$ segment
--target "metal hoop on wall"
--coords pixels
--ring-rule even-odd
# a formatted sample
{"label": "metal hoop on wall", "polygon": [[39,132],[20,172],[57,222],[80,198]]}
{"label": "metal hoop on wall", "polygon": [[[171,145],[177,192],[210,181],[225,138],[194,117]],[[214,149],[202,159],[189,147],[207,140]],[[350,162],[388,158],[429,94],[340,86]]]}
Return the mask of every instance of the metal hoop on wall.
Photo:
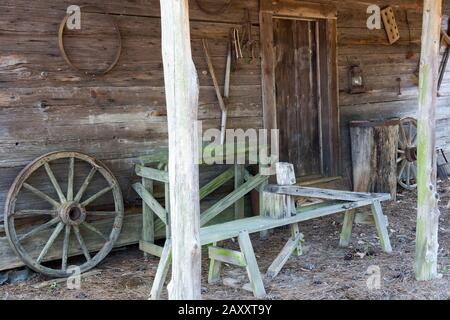
{"label": "metal hoop on wall", "polygon": [[80,6],[80,9],[90,8],[100,12],[94,12],[103,14],[109,17],[109,19],[113,26],[117,36],[118,48],[115,57],[113,61],[109,66],[109,67],[103,70],[98,70],[92,71],[80,68],[76,66],[70,59],[65,49],[64,40],[64,35],[65,27],[70,16],[71,15],[67,14],[61,23],[59,27],[58,38],[58,42],[61,53],[63,57],[69,66],[73,69],[84,74],[92,76],[99,76],[104,75],[108,73],[116,66],[120,59],[122,51],[122,40],[120,31],[118,26],[115,20],[112,16],[103,9],[97,6],[91,5]]}
{"label": "metal hoop on wall", "polygon": [[224,5],[219,8],[215,10],[212,10],[205,7],[201,2],[201,0],[196,0],[197,5],[200,9],[202,11],[208,14],[214,15],[217,14],[222,13],[228,10],[231,5],[233,0],[228,0]]}

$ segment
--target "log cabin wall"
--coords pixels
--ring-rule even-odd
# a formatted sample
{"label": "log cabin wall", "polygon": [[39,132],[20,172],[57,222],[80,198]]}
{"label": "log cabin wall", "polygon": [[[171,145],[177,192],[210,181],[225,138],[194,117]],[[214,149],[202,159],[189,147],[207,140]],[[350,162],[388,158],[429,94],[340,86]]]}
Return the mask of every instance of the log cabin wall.
{"label": "log cabin wall", "polygon": [[[0,0],[0,219],[2,215],[6,194],[14,179],[23,167],[35,158],[48,152],[64,150],[76,150],[93,155],[110,167],[119,180],[127,205],[133,204],[137,197],[131,187],[134,177],[134,165],[139,156],[150,154],[167,146],[167,124],[161,51],[160,15],[159,0],[68,1],[64,0]],[[59,51],[57,34],[59,25],[66,13],[67,7],[73,4],[97,4],[114,15],[122,35],[123,51],[118,65],[108,74],[94,79],[75,72],[66,64]],[[245,15],[244,8],[249,8],[254,25],[255,39],[258,43],[258,0],[244,1],[235,1],[226,13],[216,16],[205,14],[191,1],[192,36],[194,60],[198,69],[200,84],[200,102],[199,119],[203,121],[204,128],[220,128],[220,110],[203,53],[202,38],[209,38],[209,48],[219,81],[223,84],[228,35],[231,27],[240,27]],[[254,64],[242,63],[231,76],[231,96],[229,100],[229,128],[258,128],[262,126],[260,66],[258,59]],[[105,52],[115,52],[114,43],[107,42],[111,37],[107,24],[98,17],[87,15],[83,23],[88,24],[89,32],[77,41],[67,36],[67,52],[79,62],[95,68],[102,67],[108,57]]]}
{"label": "log cabin wall", "polygon": [[[99,4],[115,15],[123,37],[123,53],[118,65],[108,75],[91,79],[74,72],[64,61],[58,49],[57,30],[68,6],[79,1],[55,0],[1,0],[0,6],[0,217],[8,188],[20,170],[38,155],[57,150],[77,150],[91,154],[104,161],[113,171],[119,180],[128,204],[133,203],[136,198],[130,187],[133,179],[133,165],[139,156],[149,154],[167,145],[167,135],[160,39],[159,0],[83,1],[82,4]],[[421,27],[421,0],[364,1],[342,0],[311,0],[310,2],[333,4],[338,8],[338,52],[341,122],[342,174],[350,174],[350,148],[348,126],[349,120],[414,115],[417,108],[417,79],[415,75],[419,59]],[[220,111],[202,51],[201,38],[208,38],[214,64],[222,85],[229,29],[238,26],[243,22],[245,8],[249,8],[256,41],[259,33],[258,0],[234,1],[225,13],[212,16],[201,12],[195,2],[191,1],[193,52],[200,79],[200,120],[204,120],[204,127],[220,128]],[[262,114],[260,62],[249,64],[244,63],[231,76],[230,127],[251,128],[262,128]],[[401,37],[400,41],[389,46],[384,29],[371,31],[366,28],[367,7],[372,4],[394,6]],[[450,74],[444,81],[439,102],[438,138],[440,144],[450,150],[450,137],[447,130],[450,120]],[[367,93],[354,95],[348,94],[347,67],[349,63],[360,63],[364,71]],[[88,46],[101,42],[108,34],[101,27],[90,35]],[[79,55],[94,65],[100,65],[105,60],[89,50]],[[398,95],[397,77],[402,78],[402,96]],[[445,13],[450,9],[450,1],[445,1]],[[211,0],[202,0],[207,4],[218,3]],[[410,49],[415,55],[407,60]]]}

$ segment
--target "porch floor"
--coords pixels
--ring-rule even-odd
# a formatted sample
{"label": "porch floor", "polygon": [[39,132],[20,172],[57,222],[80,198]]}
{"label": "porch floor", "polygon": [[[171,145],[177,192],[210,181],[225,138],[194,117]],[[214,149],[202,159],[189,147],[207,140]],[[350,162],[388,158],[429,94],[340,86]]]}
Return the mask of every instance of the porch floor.
{"label": "porch floor", "polygon": [[[383,205],[384,212],[389,218],[390,225],[389,230],[394,251],[392,255],[383,254],[378,244],[374,227],[368,226],[356,226],[351,248],[343,249],[338,247],[341,222],[339,217],[334,216],[307,222],[301,224],[301,230],[305,235],[305,252],[303,256],[291,258],[277,278],[265,286],[271,299],[450,299],[450,184],[441,184],[439,188],[442,196],[441,206],[440,249],[439,257],[440,271],[443,275],[443,279],[428,283],[415,283],[413,270],[415,229],[415,193],[405,192],[400,194],[396,203]],[[48,280],[36,274],[27,282],[17,285],[0,286],[0,299],[147,299],[158,263],[157,259],[151,257],[147,263],[136,246],[112,253],[98,268],[102,272],[83,281],[81,291],[71,291],[66,289],[64,284],[50,286],[40,289],[33,289],[30,285]],[[257,235],[252,237],[253,242],[261,270],[266,270],[287,240],[290,231],[281,229],[275,232],[267,242],[259,240]],[[207,285],[207,260],[203,261],[203,299],[253,299],[252,293],[219,285]],[[366,271],[372,266],[379,266],[381,271],[381,290],[369,291],[366,283],[369,276]],[[224,267],[224,278],[245,278],[245,271],[237,268]],[[235,244],[231,243],[226,246],[232,248]]]}

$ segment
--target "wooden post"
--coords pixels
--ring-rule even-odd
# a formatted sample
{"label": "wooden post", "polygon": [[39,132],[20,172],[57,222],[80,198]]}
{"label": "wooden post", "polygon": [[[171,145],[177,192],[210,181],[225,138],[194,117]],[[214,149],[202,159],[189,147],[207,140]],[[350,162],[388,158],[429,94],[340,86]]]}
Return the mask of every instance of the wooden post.
{"label": "wooden post", "polygon": [[438,248],[438,227],[439,221],[438,196],[436,187],[437,173],[435,145],[436,145],[436,131],[435,127],[436,117],[436,107],[438,68],[442,6],[442,0],[424,0],[421,59],[419,89],[418,136],[418,170],[417,174],[418,186],[418,210],[416,244],[416,252],[415,271],[416,279],[420,281],[428,281],[438,278],[437,262]]}
{"label": "wooden post", "polygon": [[200,226],[199,173],[197,161],[198,153],[198,135],[195,124],[197,120],[199,87],[197,73],[192,58],[188,0],[160,0],[162,33],[162,44],[169,138],[169,166],[172,255],[172,280],[168,296],[172,300],[199,300],[201,296],[201,246],[199,234]]}

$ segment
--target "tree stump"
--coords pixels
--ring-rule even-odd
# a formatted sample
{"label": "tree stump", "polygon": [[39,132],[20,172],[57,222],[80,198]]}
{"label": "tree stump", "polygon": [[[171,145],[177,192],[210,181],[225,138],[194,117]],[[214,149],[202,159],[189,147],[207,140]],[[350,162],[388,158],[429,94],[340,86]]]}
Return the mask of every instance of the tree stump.
{"label": "tree stump", "polygon": [[352,149],[353,175],[353,188],[355,192],[391,193],[392,199],[396,200],[397,186],[397,151],[399,136],[399,119],[389,119],[391,120],[373,121],[359,121],[351,122],[350,126]]}

